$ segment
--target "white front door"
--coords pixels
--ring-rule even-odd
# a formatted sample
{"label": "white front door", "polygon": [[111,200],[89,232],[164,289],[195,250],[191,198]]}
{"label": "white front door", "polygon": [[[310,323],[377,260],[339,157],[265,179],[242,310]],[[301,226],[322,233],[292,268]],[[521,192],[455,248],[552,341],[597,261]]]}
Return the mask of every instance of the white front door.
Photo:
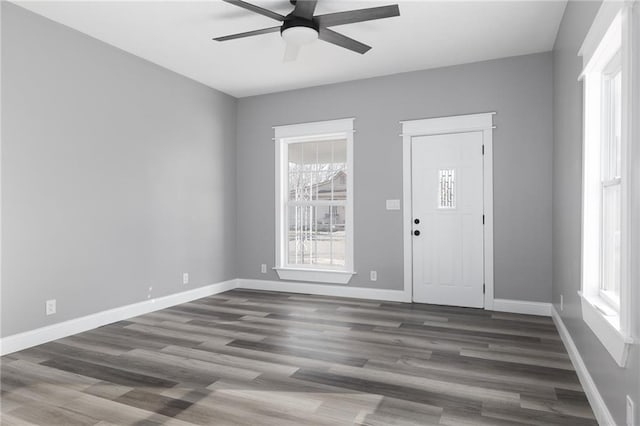
{"label": "white front door", "polygon": [[414,302],[471,307],[484,307],[483,198],[483,132],[460,133],[413,137],[411,143],[413,247],[413,298]]}

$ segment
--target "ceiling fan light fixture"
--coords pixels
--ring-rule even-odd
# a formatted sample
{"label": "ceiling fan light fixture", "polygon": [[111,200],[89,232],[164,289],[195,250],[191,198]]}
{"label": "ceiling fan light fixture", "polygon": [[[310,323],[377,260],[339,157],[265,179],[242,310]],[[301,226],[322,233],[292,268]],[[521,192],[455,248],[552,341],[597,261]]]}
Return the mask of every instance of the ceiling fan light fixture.
{"label": "ceiling fan light fixture", "polygon": [[218,41],[225,41],[275,32],[279,30],[289,53],[285,55],[285,61],[294,60],[301,46],[312,43],[318,39],[360,54],[366,53],[372,47],[344,35],[329,28],[330,27],[393,17],[401,15],[398,5],[380,6],[319,15],[315,15],[316,6],[319,0],[290,0],[294,6],[294,10],[286,16],[242,0],[222,0],[236,6],[283,23],[278,26],[213,38]]}
{"label": "ceiling fan light fixture", "polygon": [[289,43],[299,46],[309,44],[317,40],[319,35],[317,30],[311,27],[305,26],[293,26],[282,30],[281,35],[284,40]]}

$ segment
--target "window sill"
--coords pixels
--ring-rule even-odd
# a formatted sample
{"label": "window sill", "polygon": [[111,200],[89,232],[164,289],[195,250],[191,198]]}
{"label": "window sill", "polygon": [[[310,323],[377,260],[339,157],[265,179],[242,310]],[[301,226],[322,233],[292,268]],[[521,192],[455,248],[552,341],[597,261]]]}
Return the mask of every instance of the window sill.
{"label": "window sill", "polygon": [[279,267],[281,268],[274,268],[281,280],[319,282],[339,284],[347,284],[355,273],[356,272],[338,271],[315,269],[307,269],[285,268]]}
{"label": "window sill", "polygon": [[619,314],[605,315],[599,307],[606,306],[606,302],[597,296],[585,296],[582,292],[578,292],[581,298],[582,304],[582,315],[583,319],[601,342],[620,367],[625,367],[630,347],[633,343],[633,339],[629,336],[624,335],[620,329],[620,319]]}

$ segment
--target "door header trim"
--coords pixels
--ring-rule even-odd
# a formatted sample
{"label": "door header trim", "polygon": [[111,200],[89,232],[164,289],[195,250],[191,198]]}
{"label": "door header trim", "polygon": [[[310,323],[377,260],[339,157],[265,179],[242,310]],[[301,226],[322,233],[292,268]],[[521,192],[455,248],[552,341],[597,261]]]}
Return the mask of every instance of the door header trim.
{"label": "door header trim", "polygon": [[410,136],[465,132],[477,130],[485,130],[495,128],[493,124],[493,116],[497,113],[492,112],[488,113],[484,113],[432,118],[402,121],[400,123],[402,126],[402,132],[401,136]]}

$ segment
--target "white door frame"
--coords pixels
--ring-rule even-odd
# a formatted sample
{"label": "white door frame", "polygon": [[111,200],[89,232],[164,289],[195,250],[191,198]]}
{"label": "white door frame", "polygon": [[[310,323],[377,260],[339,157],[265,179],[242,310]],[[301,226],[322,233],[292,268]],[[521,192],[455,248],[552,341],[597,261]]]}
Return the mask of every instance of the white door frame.
{"label": "white door frame", "polygon": [[492,140],[494,112],[485,113],[415,120],[401,121],[403,145],[403,220],[404,268],[404,300],[413,301],[413,281],[412,264],[413,258],[412,239],[412,204],[411,143],[413,137],[483,131],[483,199],[485,220],[484,233],[484,282],[485,286],[484,303],[484,309],[492,310],[494,302],[493,237],[493,145]]}

